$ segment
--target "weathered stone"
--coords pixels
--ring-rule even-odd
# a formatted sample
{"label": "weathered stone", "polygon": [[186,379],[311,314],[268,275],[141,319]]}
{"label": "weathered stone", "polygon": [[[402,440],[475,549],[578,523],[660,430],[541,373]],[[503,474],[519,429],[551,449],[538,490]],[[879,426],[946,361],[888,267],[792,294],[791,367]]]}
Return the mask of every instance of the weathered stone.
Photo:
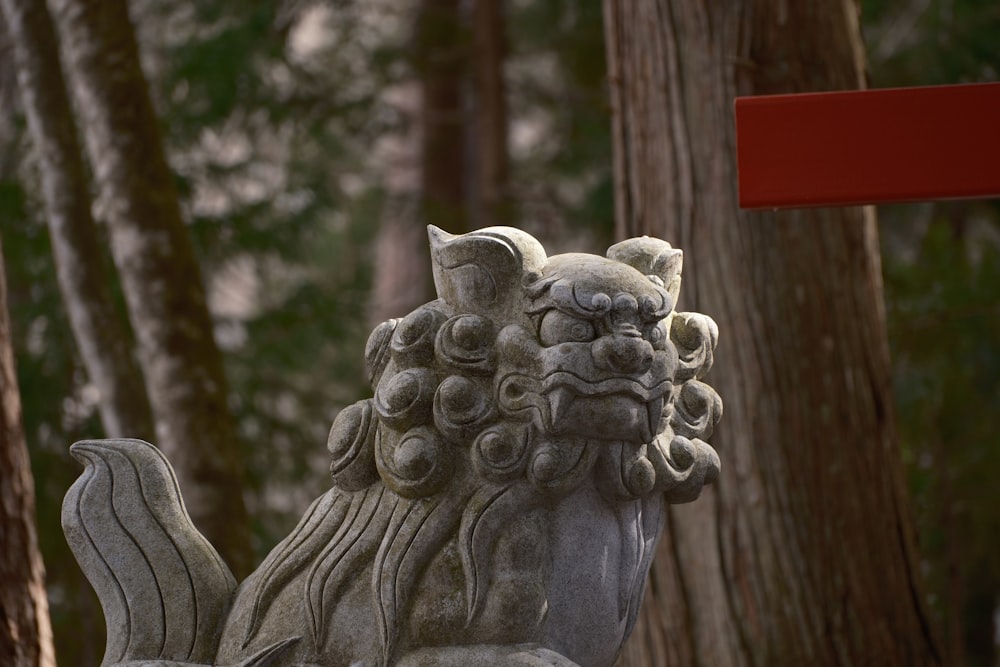
{"label": "weathered stone", "polygon": [[692,501],[718,475],[719,457],[705,441],[721,413],[721,400],[702,379],[710,364],[719,331],[707,316],[672,311],[680,288],[681,252],[654,238],[632,239],[612,246],[606,258],[576,253],[549,258],[534,238],[516,229],[491,228],[456,237],[431,227],[430,238],[438,300],[376,328],[365,349],[374,396],[342,410],[330,432],[332,488],[312,504],[298,526],[238,588],[225,565],[187,518],[170,468],[154,446],[135,440],[88,441],[72,447],[87,469],[65,498],[63,520],[69,543],[101,599],[110,632],[105,664],[316,665],[612,665],[635,621],[666,503]]}

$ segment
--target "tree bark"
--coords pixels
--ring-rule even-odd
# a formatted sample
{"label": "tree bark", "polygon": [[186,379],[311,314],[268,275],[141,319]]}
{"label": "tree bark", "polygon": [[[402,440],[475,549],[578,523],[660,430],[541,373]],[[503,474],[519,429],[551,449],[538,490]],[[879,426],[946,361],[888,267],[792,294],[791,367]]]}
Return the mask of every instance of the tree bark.
{"label": "tree bark", "polygon": [[12,667],[55,667],[55,659],[44,578],[44,568],[38,547],[35,519],[34,485],[21,420],[21,407],[16,375],[8,310],[5,272],[0,248],[0,546],[0,664]]}
{"label": "tree bark", "polygon": [[477,158],[477,172],[475,218],[479,227],[510,224],[512,217],[511,203],[508,196],[509,178],[509,159],[507,143],[508,121],[504,64],[507,52],[505,23],[502,0],[476,0],[473,10],[473,24],[476,102],[475,107],[475,146]]}
{"label": "tree bark", "polygon": [[78,347],[89,377],[100,394],[99,410],[105,433],[110,437],[134,437],[153,439],[153,421],[141,374],[133,356],[128,332],[115,310],[97,227],[92,217],[87,178],[60,62],[54,28],[45,2],[30,0],[3,0],[2,7],[10,32],[21,95],[39,162],[39,172],[60,289]]}
{"label": "tree bark", "polygon": [[247,517],[242,494],[244,468],[229,408],[221,355],[215,343],[200,270],[181,213],[172,175],[165,158],[156,117],[139,63],[138,50],[124,0],[54,0],[52,5],[82,115],[85,138],[110,233],[112,251],[122,282],[156,425],[157,443],[173,461],[193,522],[204,532],[239,576],[249,572],[252,560]]}
{"label": "tree bark", "polygon": [[723,462],[721,479],[693,505],[672,507],[654,566],[640,622],[620,661],[620,665],[915,665],[941,662],[924,606],[894,424],[877,233],[871,209],[848,208],[759,213],[741,212],[737,205],[733,99],[738,95],[858,88],[864,82],[857,9],[850,0],[785,1],[605,0],[606,30],[614,120],[617,234],[621,237],[648,234],[665,238],[686,252],[681,308],[707,313],[718,322],[721,336],[711,381],[727,407],[713,438]]}

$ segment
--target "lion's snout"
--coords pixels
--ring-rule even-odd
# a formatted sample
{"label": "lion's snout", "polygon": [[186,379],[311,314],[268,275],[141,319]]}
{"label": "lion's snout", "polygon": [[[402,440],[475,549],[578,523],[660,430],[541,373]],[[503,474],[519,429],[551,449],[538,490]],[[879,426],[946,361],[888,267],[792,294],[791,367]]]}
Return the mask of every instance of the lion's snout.
{"label": "lion's snout", "polygon": [[[617,332],[600,338],[593,342],[591,352],[595,365],[599,368],[623,375],[640,375],[646,373],[652,365],[654,356],[652,347],[649,342],[641,338],[638,331],[632,330],[622,333]],[[631,331],[635,331],[635,335],[631,335]]]}

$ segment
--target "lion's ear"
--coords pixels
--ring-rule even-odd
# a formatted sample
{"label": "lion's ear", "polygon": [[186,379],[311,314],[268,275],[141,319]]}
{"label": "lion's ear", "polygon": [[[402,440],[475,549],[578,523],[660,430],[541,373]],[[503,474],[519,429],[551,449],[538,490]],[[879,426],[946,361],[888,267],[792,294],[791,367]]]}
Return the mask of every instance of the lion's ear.
{"label": "lion's ear", "polygon": [[661,280],[664,286],[676,301],[679,293],[683,260],[683,251],[674,248],[668,243],[659,239],[643,236],[643,237],[627,239],[610,247],[607,252],[607,258],[627,264],[647,275],[655,276]]}
{"label": "lion's ear", "polygon": [[520,230],[504,227],[491,227],[461,235],[452,235],[432,225],[428,227],[434,281],[438,297],[461,312],[490,315],[507,302],[508,298],[520,293],[520,288],[525,278],[537,277],[546,261],[544,249],[532,236]]}

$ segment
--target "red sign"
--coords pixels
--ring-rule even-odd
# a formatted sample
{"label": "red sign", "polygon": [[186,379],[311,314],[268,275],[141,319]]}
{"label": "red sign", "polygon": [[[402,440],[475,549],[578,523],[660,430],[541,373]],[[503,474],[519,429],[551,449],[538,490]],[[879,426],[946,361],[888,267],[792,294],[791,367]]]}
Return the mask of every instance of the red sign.
{"label": "red sign", "polygon": [[740,206],[744,208],[780,208],[935,200],[939,199],[1000,197],[1000,83],[736,98],[735,102]]}

